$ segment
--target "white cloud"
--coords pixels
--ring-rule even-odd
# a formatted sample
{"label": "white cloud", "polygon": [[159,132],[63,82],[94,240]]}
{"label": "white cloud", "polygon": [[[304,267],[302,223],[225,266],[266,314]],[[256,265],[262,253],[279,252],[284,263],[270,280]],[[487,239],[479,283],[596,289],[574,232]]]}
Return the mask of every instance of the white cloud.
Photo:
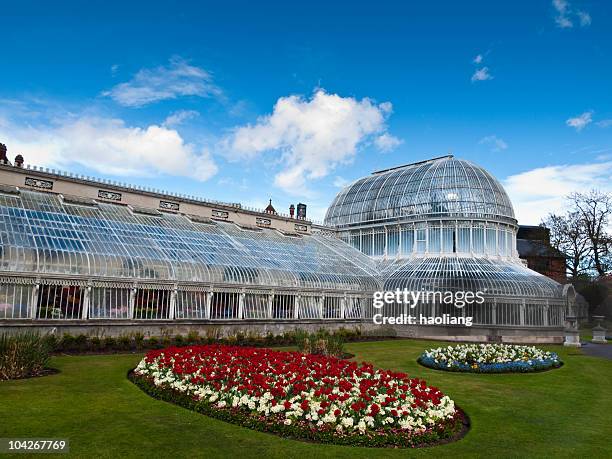
{"label": "white cloud", "polygon": [[163,126],[168,127],[177,126],[183,123],[188,120],[200,116],[199,112],[194,110],[179,110],[174,112],[167,117],[164,121]]}
{"label": "white cloud", "polygon": [[592,19],[589,13],[581,10],[573,10],[567,0],[553,0],[552,4],[555,10],[555,22],[558,28],[572,28],[574,25],[576,19],[581,27],[587,27],[592,23]]}
{"label": "white cloud", "polygon": [[504,181],[504,185],[513,203],[520,224],[537,224],[550,213],[563,211],[567,203],[566,196],[573,192],[584,192],[595,188],[605,191],[612,191],[612,161],[601,162],[572,165],[557,165],[538,168],[511,176]]}
{"label": "white cloud", "polygon": [[379,136],[374,139],[374,143],[379,150],[383,152],[388,152],[394,149],[402,143],[402,140],[386,132]]}
{"label": "white cloud", "polygon": [[583,27],[586,27],[590,25],[592,21],[592,19],[589,13],[582,11],[578,11],[577,14],[579,18],[580,25]]}
{"label": "white cloud", "polygon": [[552,3],[556,11],[555,21],[558,27],[563,28],[569,28],[573,27],[573,23],[569,18],[569,3],[565,0],[553,0]]}
{"label": "white cloud", "polygon": [[576,131],[580,131],[592,122],[592,116],[593,112],[589,111],[590,112],[585,112],[578,116],[566,120],[566,125],[576,129]]}
{"label": "white cloud", "polygon": [[474,65],[475,64],[479,64],[482,63],[483,59],[483,55],[482,54],[478,54],[473,60]]}
{"label": "white cloud", "polygon": [[102,94],[108,96],[121,105],[129,107],[139,107],[163,100],[174,99],[183,96],[211,97],[221,95],[221,91],[213,82],[211,74],[204,69],[191,65],[182,58],[173,57],[167,66],[161,66],[151,69],[140,69],[131,80],[117,85]]}
{"label": "white cloud", "polygon": [[197,151],[195,146],[184,142],[178,132],[163,126],[151,125],[144,128],[127,126],[121,119],[94,117],[82,117],[84,118],[63,120],[53,125],[34,126],[28,125],[24,126],[6,122],[0,125],[0,138],[4,139],[12,152],[21,153],[28,163],[46,167],[65,168],[77,164],[106,175],[127,176],[152,176],[164,174],[188,177],[203,181],[214,175],[218,169],[207,150]]}
{"label": "white cloud", "polygon": [[271,114],[259,118],[256,124],[238,127],[221,142],[221,148],[231,160],[252,159],[267,151],[279,153],[277,159],[282,168],[275,176],[274,184],[290,194],[307,196],[312,194],[308,188],[308,182],[326,176],[339,165],[350,163],[354,158],[359,147],[373,138],[383,136],[387,131],[386,120],[392,111],[392,105],[388,102],[377,105],[368,98],[358,99],[330,94],[319,88],[310,99],[295,95],[278,99]]}
{"label": "white cloud", "polygon": [[612,119],[604,119],[606,120],[602,120],[596,123],[598,127],[606,128],[612,126]]}
{"label": "white cloud", "polygon": [[489,145],[492,152],[499,152],[508,148],[508,144],[502,139],[494,135],[490,135],[480,139],[479,144]]}
{"label": "white cloud", "polygon": [[350,182],[346,179],[340,176],[336,176],[333,182],[333,185],[338,188],[343,188],[349,184]]}
{"label": "white cloud", "polygon": [[111,67],[111,75],[114,76],[116,75],[119,69],[119,65],[117,64],[113,64]]}
{"label": "white cloud", "polygon": [[479,81],[484,81],[493,79],[493,77],[489,72],[489,71],[488,67],[484,67],[476,70],[472,76],[471,79],[472,82]]}

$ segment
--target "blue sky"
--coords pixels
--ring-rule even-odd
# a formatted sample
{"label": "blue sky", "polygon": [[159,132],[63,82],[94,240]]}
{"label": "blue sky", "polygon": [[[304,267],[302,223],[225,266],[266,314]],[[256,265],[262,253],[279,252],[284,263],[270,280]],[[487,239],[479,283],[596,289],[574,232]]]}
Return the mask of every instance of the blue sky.
{"label": "blue sky", "polygon": [[0,47],[0,141],[8,144],[9,154],[23,153],[26,162],[254,206],[265,206],[270,197],[278,209],[286,211],[290,203],[307,202],[310,216],[320,218],[341,186],[374,170],[451,153],[486,167],[507,186],[521,223],[537,224],[542,216],[559,209],[567,192],[595,187],[612,190],[612,3],[602,0],[502,2],[329,2],[215,2],[171,3],[142,2],[3,2]]}

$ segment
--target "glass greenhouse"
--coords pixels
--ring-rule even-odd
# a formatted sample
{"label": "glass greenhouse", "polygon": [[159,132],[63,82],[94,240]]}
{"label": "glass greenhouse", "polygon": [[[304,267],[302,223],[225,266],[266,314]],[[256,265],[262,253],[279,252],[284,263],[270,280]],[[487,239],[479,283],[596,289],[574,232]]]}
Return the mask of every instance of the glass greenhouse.
{"label": "glass greenhouse", "polygon": [[357,319],[362,317],[364,306],[379,287],[373,262],[336,238],[321,235],[303,236],[281,233],[272,229],[242,228],[234,224],[147,209],[135,209],[125,206],[26,190],[0,194],[0,319],[24,319],[29,318],[55,320],[104,319]]}
{"label": "glass greenhouse", "polygon": [[[410,291],[483,291],[486,302],[457,308],[452,304],[419,304],[411,313],[443,314],[472,316],[477,325],[562,327],[566,304],[561,284],[523,266],[516,250],[517,223],[510,200],[500,183],[484,169],[470,162],[450,155],[373,173],[351,184],[339,193],[327,211],[325,223],[336,227],[340,239],[377,261],[380,278],[385,290],[406,289]],[[389,305],[386,315],[407,313],[403,305]]]}
{"label": "glass greenhouse", "polygon": [[204,322],[258,320],[268,324],[305,320],[361,321],[372,325],[374,292],[379,290],[442,291],[482,291],[486,302],[458,308],[451,304],[423,302],[410,312],[401,304],[386,305],[385,316],[413,313],[430,315],[472,316],[474,323],[485,327],[562,328],[567,302],[562,285],[523,266],[516,251],[517,223],[511,203],[501,184],[484,169],[464,160],[446,156],[377,172],[350,185],[340,192],[329,208],[321,233],[303,234],[215,220],[199,216],[32,189],[29,184],[49,186],[50,180],[25,178],[25,187],[0,185],[0,320],[6,324],[31,321],[93,324],[144,321]]}

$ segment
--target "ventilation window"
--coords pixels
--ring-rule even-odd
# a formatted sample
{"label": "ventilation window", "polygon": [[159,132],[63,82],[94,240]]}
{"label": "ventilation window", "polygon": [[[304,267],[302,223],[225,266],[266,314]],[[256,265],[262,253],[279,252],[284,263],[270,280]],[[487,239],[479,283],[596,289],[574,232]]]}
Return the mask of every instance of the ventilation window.
{"label": "ventilation window", "polygon": [[194,223],[198,223],[211,225],[215,225],[216,224],[211,218],[190,214],[185,214],[184,216]]}
{"label": "ventilation window", "polygon": [[162,215],[158,210],[150,208],[143,207],[131,205],[129,207],[134,214],[137,214],[149,216],[161,217]]}
{"label": "ventilation window", "polygon": [[60,200],[65,204],[84,206],[91,207],[97,207],[98,205],[95,200],[91,198],[60,194]]}
{"label": "ventilation window", "polygon": [[288,231],[280,229],[277,229],[278,232],[284,236],[290,237],[301,238],[302,236],[302,235],[296,232]]}
{"label": "ventilation window", "polygon": [[235,223],[236,226],[243,230],[254,231],[259,232],[263,231],[263,229],[253,225],[247,224]]}
{"label": "ventilation window", "polygon": [[4,185],[0,184],[0,193],[12,195],[19,195],[20,191],[17,187],[9,185]]}

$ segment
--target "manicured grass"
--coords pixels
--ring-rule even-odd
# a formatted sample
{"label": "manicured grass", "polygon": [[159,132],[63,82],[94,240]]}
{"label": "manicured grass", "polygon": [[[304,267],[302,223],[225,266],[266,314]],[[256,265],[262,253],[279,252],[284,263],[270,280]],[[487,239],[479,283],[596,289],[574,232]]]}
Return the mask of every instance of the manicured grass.
{"label": "manicured grass", "polygon": [[141,355],[81,356],[65,356],[52,358],[51,365],[61,370],[60,374],[27,380],[0,382],[0,437],[60,437],[69,439],[72,455],[80,457],[302,457],[446,457],[612,457],[612,444],[609,433],[612,422],[612,361],[585,356],[578,350],[552,346],[546,348],[559,353],[565,364],[561,369],[541,373],[494,375],[447,373],[425,368],[415,362],[422,350],[438,344],[430,341],[395,340],[391,341],[349,344],[347,350],[356,354],[357,359],[373,362],[380,367],[405,371],[440,388],[455,400],[471,417],[472,429],[464,439],[452,444],[414,450],[371,449],[312,444],[284,439],[215,420],[170,404],[152,399],[127,380],[126,373],[140,361]]}

